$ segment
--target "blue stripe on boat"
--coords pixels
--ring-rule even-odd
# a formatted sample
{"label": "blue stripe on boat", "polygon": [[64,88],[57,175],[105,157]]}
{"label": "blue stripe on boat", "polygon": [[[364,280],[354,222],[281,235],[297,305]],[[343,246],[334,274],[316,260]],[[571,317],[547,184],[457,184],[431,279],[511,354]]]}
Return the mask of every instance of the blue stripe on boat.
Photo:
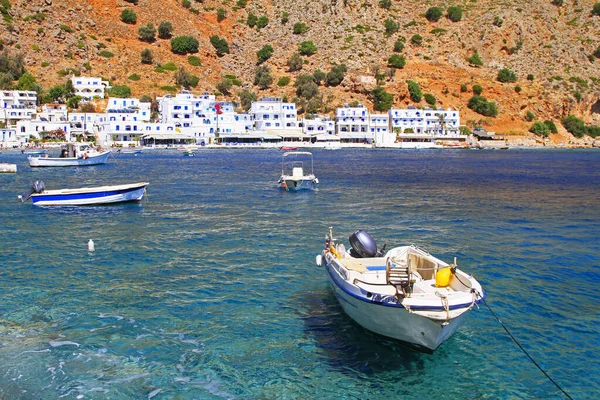
{"label": "blue stripe on boat", "polygon": [[368,271],[381,271],[386,270],[386,266],[368,266],[366,267]]}
{"label": "blue stripe on boat", "polygon": [[35,203],[39,201],[59,201],[81,199],[88,199],[99,198],[121,194],[132,192],[140,189],[140,187],[129,188],[129,189],[109,191],[102,191],[87,193],[79,193],[56,195],[44,195],[43,191],[42,195],[32,196],[32,202]]}

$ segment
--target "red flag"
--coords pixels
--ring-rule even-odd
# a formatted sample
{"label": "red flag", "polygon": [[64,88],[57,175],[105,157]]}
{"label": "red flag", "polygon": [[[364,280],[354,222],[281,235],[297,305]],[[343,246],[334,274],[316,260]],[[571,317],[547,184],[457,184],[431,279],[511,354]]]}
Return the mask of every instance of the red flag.
{"label": "red flag", "polygon": [[223,113],[221,103],[215,103],[215,106],[216,114],[221,114]]}

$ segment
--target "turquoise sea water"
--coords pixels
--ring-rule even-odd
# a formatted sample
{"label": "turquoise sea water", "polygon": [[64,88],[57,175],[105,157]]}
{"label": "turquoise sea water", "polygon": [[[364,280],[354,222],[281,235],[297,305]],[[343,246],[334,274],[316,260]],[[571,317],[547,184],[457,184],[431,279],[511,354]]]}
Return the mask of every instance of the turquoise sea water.
{"label": "turquoise sea water", "polygon": [[[488,399],[562,399],[561,393],[520,351],[485,307],[472,311],[459,331],[433,354],[423,354],[361,329],[343,313],[315,261],[330,225],[344,242],[355,229],[366,229],[382,245],[416,244],[448,262],[456,255],[460,267],[479,279],[487,293],[487,302],[525,348],[557,383],[575,399],[600,398],[600,150],[422,151],[355,150],[314,151],[315,172],[321,183],[318,192],[288,193],[275,188],[281,166],[281,152],[274,150],[205,150],[184,158],[180,152],[155,151],[137,155],[118,155],[103,166],[61,169],[30,169],[22,154],[0,154],[0,161],[17,163],[17,175],[0,174],[0,393],[1,399]],[[48,189],[149,181],[147,197],[139,204],[76,208],[39,208],[15,198],[39,178]],[[89,238],[94,240],[96,252],[86,251]]]}

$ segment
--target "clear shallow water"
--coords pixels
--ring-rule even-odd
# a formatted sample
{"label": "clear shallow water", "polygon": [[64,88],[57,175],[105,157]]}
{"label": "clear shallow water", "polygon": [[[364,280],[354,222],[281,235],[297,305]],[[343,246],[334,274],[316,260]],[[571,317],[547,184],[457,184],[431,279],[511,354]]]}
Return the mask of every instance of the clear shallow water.
{"label": "clear shallow water", "polygon": [[[460,266],[484,284],[489,304],[538,363],[575,399],[600,398],[600,312],[598,288],[600,281],[600,151],[398,151],[376,150],[315,151],[315,171],[321,182],[319,192],[289,193],[276,189],[282,153],[268,150],[205,150],[190,159],[174,151],[119,156],[103,166],[67,169],[30,169],[21,154],[1,154],[0,161],[18,163],[18,174],[0,176],[0,398],[162,399],[453,398],[476,399],[517,398],[561,399],[562,395],[515,346],[486,308],[472,311],[463,327],[433,354],[423,354],[363,330],[343,314],[314,258],[321,251],[328,225],[343,239],[358,227],[369,231],[380,245],[417,244],[449,262],[456,255]],[[15,199],[37,179],[45,180],[47,189],[149,181],[147,197],[141,204],[79,208],[39,208]],[[96,252],[87,253],[87,240],[95,241]]]}

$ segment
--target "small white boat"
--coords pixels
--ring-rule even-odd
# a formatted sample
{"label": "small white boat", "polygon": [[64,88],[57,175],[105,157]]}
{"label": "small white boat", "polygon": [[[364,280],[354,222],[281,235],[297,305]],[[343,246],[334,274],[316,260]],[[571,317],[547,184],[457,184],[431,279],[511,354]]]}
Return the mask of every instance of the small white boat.
{"label": "small white boat", "polygon": [[[294,151],[284,153],[282,157],[282,172],[277,186],[288,191],[311,190],[316,189],[319,182],[317,178],[315,177],[313,167],[313,155],[309,152],[300,152]],[[305,162],[298,158],[307,158],[308,155],[310,162],[310,171],[309,173],[305,170],[304,163]]]}
{"label": "small white boat", "polygon": [[337,244],[330,227],[322,254],[317,256],[316,263],[326,270],[330,284],[342,308],[352,319],[365,328],[378,334],[404,342],[426,351],[433,351],[454,334],[470,310],[486,298],[481,285],[471,276],[456,267],[456,261],[451,265],[412,245],[396,247],[386,252],[382,249],[377,249],[375,242],[367,232],[359,230],[350,236],[351,249],[347,252],[343,244]]}
{"label": "small white boat", "polygon": [[117,150],[117,153],[126,154],[140,154],[142,153],[142,149],[138,148],[125,148]]}
{"label": "small white boat", "polygon": [[28,156],[28,162],[31,167],[57,167],[80,166],[86,166],[102,164],[106,163],[111,153],[109,150],[100,152],[87,143],[69,143],[66,148],[62,149],[61,153],[59,157],[54,157],[40,156],[38,157]]}
{"label": "small white boat", "polygon": [[18,196],[21,202],[31,198],[33,204],[39,206],[74,206],[113,204],[113,203],[141,201],[146,189],[148,182],[144,182],[129,184],[94,187],[52,190],[46,190],[43,181],[36,181],[33,185],[29,193]]}
{"label": "small white boat", "polygon": [[26,155],[37,155],[46,154],[48,150],[44,149],[31,149],[29,150],[22,150],[22,153]]}

